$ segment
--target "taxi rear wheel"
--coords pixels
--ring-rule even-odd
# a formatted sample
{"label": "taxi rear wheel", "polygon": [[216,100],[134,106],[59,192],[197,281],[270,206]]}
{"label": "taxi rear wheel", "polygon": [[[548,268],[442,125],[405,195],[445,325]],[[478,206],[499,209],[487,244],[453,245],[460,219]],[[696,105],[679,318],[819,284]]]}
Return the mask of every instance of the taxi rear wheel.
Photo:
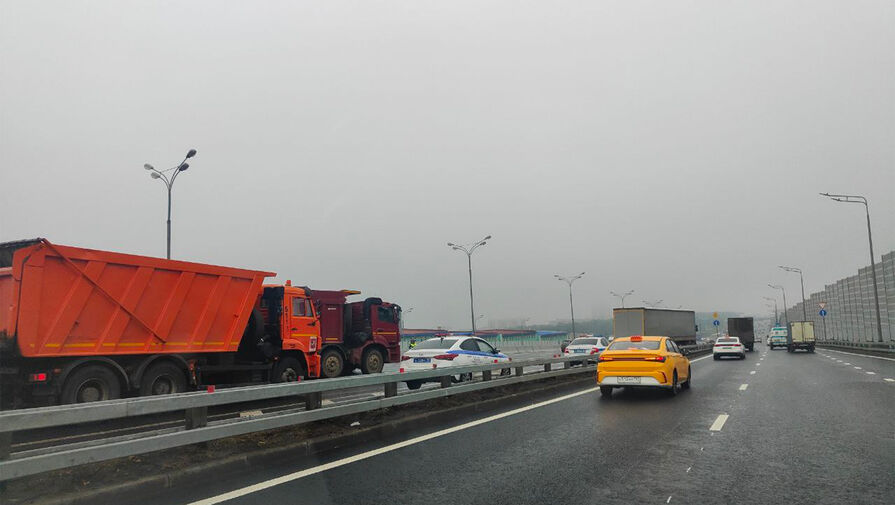
{"label": "taxi rear wheel", "polygon": [[676,370],[673,374],[671,387],[668,391],[669,395],[672,396],[676,396],[678,392],[678,378]]}
{"label": "taxi rear wheel", "polygon": [[691,368],[688,365],[688,371],[687,380],[681,384],[682,389],[690,389],[692,378]]}
{"label": "taxi rear wheel", "polygon": [[613,388],[609,386],[601,386],[600,389],[601,396],[605,398],[611,398]]}

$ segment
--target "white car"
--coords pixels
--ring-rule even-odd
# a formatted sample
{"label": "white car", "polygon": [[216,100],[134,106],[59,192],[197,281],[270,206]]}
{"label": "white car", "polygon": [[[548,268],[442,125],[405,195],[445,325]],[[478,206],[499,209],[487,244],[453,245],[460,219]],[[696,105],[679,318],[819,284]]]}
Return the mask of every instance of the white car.
{"label": "white car", "polygon": [[605,350],[608,345],[608,341],[602,337],[579,337],[570,342],[564,351],[564,356],[572,356],[576,355],[589,356],[593,356],[595,360],[601,352]]}
{"label": "white car", "polygon": [[[497,363],[509,363],[512,359],[500,352],[484,340],[476,337],[456,336],[430,338],[422,342],[406,352],[401,358],[400,368],[405,372],[428,370],[439,368],[490,364]],[[406,382],[408,389],[418,389],[425,380],[412,380]],[[454,381],[472,380],[472,372],[455,376]],[[438,381],[438,378],[426,379],[432,381]],[[505,370],[500,373],[508,373],[509,369]]]}
{"label": "white car", "polygon": [[713,359],[718,360],[725,356],[735,356],[741,359],[746,359],[745,348],[740,341],[738,337],[723,337],[716,340],[713,346]]}

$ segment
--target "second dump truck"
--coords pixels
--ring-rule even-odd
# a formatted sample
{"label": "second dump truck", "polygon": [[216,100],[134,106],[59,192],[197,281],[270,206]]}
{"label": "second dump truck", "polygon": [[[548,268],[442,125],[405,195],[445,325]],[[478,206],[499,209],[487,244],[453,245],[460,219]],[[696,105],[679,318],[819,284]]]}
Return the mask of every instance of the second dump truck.
{"label": "second dump truck", "polygon": [[337,376],[359,367],[366,373],[380,372],[384,362],[399,361],[400,307],[373,297],[357,303],[346,300],[357,291],[316,291],[290,284],[263,284],[275,273],[148,257],[53,244],[44,238],[0,244],[0,396],[4,408],[35,404],[88,402],[129,396],[173,393],[207,385],[251,384]]}

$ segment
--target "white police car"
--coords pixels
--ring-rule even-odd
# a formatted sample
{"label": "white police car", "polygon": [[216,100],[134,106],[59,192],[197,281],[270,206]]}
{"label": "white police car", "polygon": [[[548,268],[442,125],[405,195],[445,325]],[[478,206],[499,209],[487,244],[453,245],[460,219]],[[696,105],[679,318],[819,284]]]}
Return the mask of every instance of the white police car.
{"label": "white police car", "polygon": [[[401,358],[400,368],[406,372],[452,367],[493,364],[494,363],[509,363],[512,359],[500,352],[484,340],[476,337],[456,336],[446,336],[425,340],[406,352]],[[412,380],[407,382],[407,388],[412,389],[418,389],[425,380]],[[453,377],[455,381],[472,380],[472,372]],[[431,381],[438,381],[438,378],[425,379]],[[507,369],[501,373],[509,373]]]}

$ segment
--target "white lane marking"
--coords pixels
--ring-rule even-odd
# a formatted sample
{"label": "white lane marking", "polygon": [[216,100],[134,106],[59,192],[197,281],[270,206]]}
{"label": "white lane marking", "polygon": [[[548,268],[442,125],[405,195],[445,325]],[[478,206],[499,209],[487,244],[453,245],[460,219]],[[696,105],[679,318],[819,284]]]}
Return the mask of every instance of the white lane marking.
{"label": "white lane marking", "polygon": [[841,363],[844,361],[842,360],[836,360],[837,363]]}
{"label": "white lane marking", "polygon": [[725,414],[720,414],[711,426],[709,431],[720,431],[729,417],[729,415]]}
{"label": "white lane marking", "polygon": [[761,363],[757,363],[756,366],[761,366]]}
{"label": "white lane marking", "polygon": [[709,356],[706,356],[692,360],[690,360],[691,363],[696,362],[713,356],[711,355],[707,355]]}
{"label": "white lane marking", "polygon": [[749,372],[751,373],[749,374],[754,374],[752,375],[756,374],[756,371],[754,370]]}
{"label": "white lane marking", "polygon": [[279,485],[372,457],[466,429],[569,399],[594,392],[599,388],[594,387],[588,389],[506,412],[431,433],[352,456],[344,458],[328,463],[272,479],[239,489],[208,498],[192,502],[188,505],[212,505],[244,496]]}
{"label": "white lane marking", "polygon": [[845,363],[843,364],[845,365],[850,365],[852,364],[847,362]]}
{"label": "white lane marking", "polygon": [[885,381],[890,382],[895,382],[895,379],[889,378],[884,378]]}
{"label": "white lane marking", "polygon": [[692,468],[692,466],[687,468],[686,473],[689,473]]}
{"label": "white lane marking", "polygon": [[666,501],[666,503],[670,503],[672,496],[670,495]]}
{"label": "white lane marking", "polygon": [[875,375],[875,372],[869,371],[864,372],[869,375]]}
{"label": "white lane marking", "polygon": [[745,391],[747,389],[748,385],[749,384],[742,384],[739,388],[740,391]]}
{"label": "white lane marking", "polygon": [[895,361],[895,358],[891,358],[862,354],[849,352],[834,350],[830,350],[831,352],[835,352],[843,354],[847,354],[857,356],[876,359],[886,360],[891,361]]}
{"label": "white lane marking", "polygon": [[855,366],[854,365],[854,369],[861,370],[862,368],[863,367]]}

